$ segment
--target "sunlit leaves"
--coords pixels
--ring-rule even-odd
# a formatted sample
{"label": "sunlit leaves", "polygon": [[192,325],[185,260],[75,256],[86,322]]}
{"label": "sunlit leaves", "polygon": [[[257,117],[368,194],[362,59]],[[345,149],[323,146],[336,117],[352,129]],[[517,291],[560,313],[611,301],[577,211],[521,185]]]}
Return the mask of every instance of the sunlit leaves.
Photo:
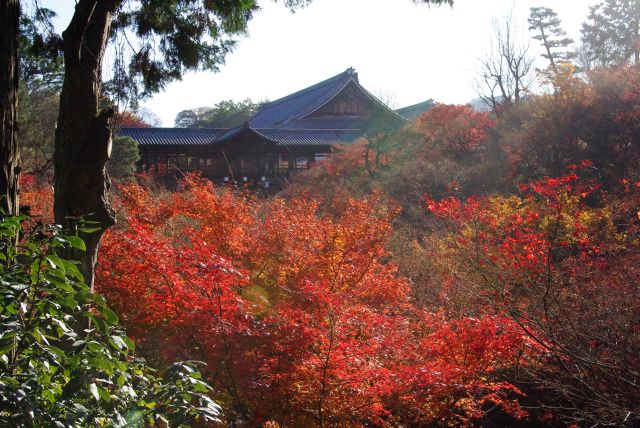
{"label": "sunlit leaves", "polygon": [[[411,300],[409,282],[400,276],[385,247],[398,211],[376,194],[366,197],[337,200],[331,213],[322,211],[317,201],[303,196],[287,199],[276,198],[266,201],[220,189],[193,175],[182,181],[180,192],[158,194],[136,183],[120,187],[118,203],[127,224],[106,234],[98,272],[99,286],[139,342],[138,346],[166,361],[176,358],[203,358],[208,364],[205,374],[224,395],[227,421],[244,420],[257,425],[273,419],[286,424],[310,425],[333,422],[352,425],[381,424],[404,421],[423,423],[443,419],[460,422],[483,416],[483,403],[490,401],[517,417],[523,416],[513,401],[518,395],[511,386],[491,379],[493,372],[513,364],[524,345],[523,337],[503,318],[451,321],[420,309]],[[431,407],[427,413],[413,409]]]}
{"label": "sunlit leaves", "polygon": [[[586,161],[580,166],[571,166],[573,172],[561,177],[538,180],[520,187],[521,196],[474,198],[463,201],[453,198],[436,201],[426,197],[426,208],[443,221],[448,231],[442,239],[447,269],[443,273],[452,283],[474,296],[475,300],[467,305],[467,310],[488,310],[511,317],[539,349],[543,364],[526,373],[533,379],[571,402],[573,407],[558,411],[567,418],[620,423],[637,408],[638,386],[628,384],[625,379],[635,377],[640,371],[636,357],[640,344],[637,309],[640,296],[637,286],[640,277],[638,253],[638,224],[634,217],[638,199],[637,191],[628,179],[623,191],[614,194],[602,193],[594,182],[580,177],[592,164]],[[600,395],[595,396],[588,392],[597,389]]]}

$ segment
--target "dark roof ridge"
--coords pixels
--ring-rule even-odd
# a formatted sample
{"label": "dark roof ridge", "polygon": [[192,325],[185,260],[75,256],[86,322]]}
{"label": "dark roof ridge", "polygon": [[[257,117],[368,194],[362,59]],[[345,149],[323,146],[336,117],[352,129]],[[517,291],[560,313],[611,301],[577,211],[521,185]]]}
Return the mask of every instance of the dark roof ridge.
{"label": "dark roof ridge", "polygon": [[227,129],[204,128],[175,128],[153,127],[146,128],[134,127],[123,127],[116,131],[115,135],[122,136],[128,136],[136,140],[141,145],[154,145],[163,144],[170,145],[193,144],[201,145],[214,143],[218,136],[227,132]]}
{"label": "dark roof ridge", "polygon": [[118,130],[129,130],[133,129],[152,130],[185,130],[216,131],[226,131],[232,128],[201,128],[179,127],[153,127],[119,127]]}
{"label": "dark roof ridge", "polygon": [[255,128],[247,127],[246,130],[248,130],[264,138],[269,141],[277,144],[278,143],[277,140],[272,139],[260,132],[256,129]]}
{"label": "dark roof ridge", "polygon": [[361,131],[361,128],[292,128],[294,129],[288,128],[283,128],[269,127],[265,128],[251,127],[249,128],[257,131],[264,130],[272,130],[292,132],[303,131]]}
{"label": "dark roof ridge", "polygon": [[265,104],[256,114],[256,115],[262,110],[303,95],[308,92],[315,90],[333,83],[343,78],[348,76],[350,80],[358,81],[357,73],[355,71],[352,67],[350,67],[342,72],[334,76],[288,95]]}
{"label": "dark roof ridge", "polygon": [[249,121],[245,121],[240,125],[227,129],[226,132],[216,139],[216,142],[224,142],[243,132],[248,130],[252,132],[257,133],[267,139],[273,141],[259,133],[253,128],[250,126]]}

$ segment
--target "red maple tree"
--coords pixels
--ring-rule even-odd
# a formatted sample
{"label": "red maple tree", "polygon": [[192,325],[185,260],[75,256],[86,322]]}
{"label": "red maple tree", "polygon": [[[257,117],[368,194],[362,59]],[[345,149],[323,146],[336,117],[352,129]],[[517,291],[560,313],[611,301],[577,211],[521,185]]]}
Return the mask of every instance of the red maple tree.
{"label": "red maple tree", "polygon": [[488,113],[475,111],[471,105],[457,105],[437,104],[419,117],[415,125],[415,131],[443,148],[447,152],[455,156],[462,156],[467,155],[481,148],[487,140],[489,130],[496,125]]}
{"label": "red maple tree", "polygon": [[444,419],[459,423],[484,416],[489,401],[516,417],[525,416],[516,401],[519,391],[493,374],[518,364],[527,342],[511,320],[494,316],[449,320],[441,314],[425,312],[412,303],[409,283],[399,275],[384,246],[397,210],[382,203],[379,195],[343,201],[338,213],[322,214],[315,200],[308,198],[260,200],[219,189],[193,175],[184,182],[182,191],[161,197],[135,183],[121,187],[119,203],[126,220],[104,238],[98,272],[99,288],[119,313],[144,354],[152,359],[194,358],[208,363],[204,371],[223,397],[227,418],[257,425],[272,420],[282,425],[341,425],[362,426],[369,424],[426,423]]}
{"label": "red maple tree", "polygon": [[637,285],[640,280],[640,251],[638,236],[638,187],[627,181],[623,190],[615,195],[600,192],[598,184],[580,177],[582,169],[592,167],[589,161],[564,176],[539,180],[520,186],[521,196],[473,198],[463,201],[453,198],[436,201],[426,197],[427,208],[443,221],[448,231],[441,240],[449,263],[443,275],[483,303],[473,302],[466,310],[485,313],[488,307],[495,313],[507,315],[543,350],[541,364],[529,373],[533,380],[555,394],[554,403],[562,402],[566,410],[558,412],[576,422],[617,421],[622,424],[637,407],[638,386],[633,380],[640,371],[637,355],[640,350],[639,290]]}

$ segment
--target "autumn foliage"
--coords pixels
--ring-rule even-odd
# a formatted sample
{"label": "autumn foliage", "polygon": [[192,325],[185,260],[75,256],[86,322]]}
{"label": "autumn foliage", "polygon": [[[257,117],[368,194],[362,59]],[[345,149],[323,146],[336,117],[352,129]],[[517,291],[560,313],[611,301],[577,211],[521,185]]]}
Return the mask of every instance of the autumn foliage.
{"label": "autumn foliage", "polygon": [[[191,359],[207,363],[202,372],[215,389],[214,398],[222,404],[226,424],[241,426],[502,426],[524,424],[535,426],[636,426],[639,422],[640,334],[640,233],[639,68],[628,67],[617,70],[594,70],[579,78],[570,67],[551,76],[553,92],[531,97],[495,116],[464,106],[437,105],[414,122],[390,134],[374,149],[367,139],[334,150],[331,157],[296,177],[282,195],[269,199],[217,187],[196,175],[189,175],[171,191],[156,186],[151,176],[114,186],[119,223],[106,234],[100,249],[97,287],[117,311],[143,356],[161,366],[171,361]],[[51,190],[26,176],[22,198],[43,220],[51,209]]]}
{"label": "autumn foliage", "polygon": [[[569,418],[576,422],[626,423],[637,410],[640,389],[633,379],[640,373],[640,325],[639,312],[640,292],[637,285],[640,280],[639,221],[640,183],[625,181],[617,197],[600,192],[597,183],[580,177],[581,171],[592,166],[589,161],[579,167],[571,167],[574,171],[564,176],[536,181],[520,187],[521,195],[466,199],[446,198],[438,202],[426,197],[426,207],[444,222],[448,231],[443,237],[441,252],[448,254],[448,265],[443,275],[483,301],[495,312],[509,315],[543,351],[539,366],[525,368],[532,380],[555,394],[554,401],[572,409]],[[467,311],[478,311],[477,303],[467,303]]]}
{"label": "autumn foliage", "polygon": [[129,111],[124,111],[126,112],[118,113],[114,116],[113,123],[117,129],[122,128],[130,127],[131,128],[147,128],[152,127],[144,119],[134,113]]}
{"label": "autumn foliage", "polygon": [[454,319],[419,309],[410,298],[410,283],[399,275],[384,246],[397,210],[380,202],[379,195],[343,201],[338,214],[323,215],[313,199],[261,201],[215,189],[207,182],[192,175],[183,184],[183,190],[160,197],[138,184],[129,184],[120,189],[119,203],[124,216],[122,224],[107,235],[102,247],[98,278],[99,288],[118,311],[145,355],[156,359],[193,358],[208,363],[204,371],[223,396],[226,418],[254,426],[273,420],[282,426],[321,425],[361,426],[448,421],[458,425],[485,416],[487,409],[496,407],[518,419],[527,415],[516,403],[521,392],[494,374],[517,367],[533,346],[513,322],[499,315]]}
{"label": "autumn foliage", "polygon": [[471,105],[456,105],[438,104],[419,117],[415,125],[417,134],[426,138],[434,144],[441,147],[446,152],[455,156],[467,155],[480,149],[487,142],[489,130],[495,126],[494,121],[488,113],[475,111]]}
{"label": "autumn foliage", "polygon": [[386,247],[401,276],[411,280],[411,293],[420,307],[436,313],[440,308],[447,320],[500,316],[516,324],[532,346],[525,354],[525,362],[516,372],[502,371],[496,377],[519,387],[526,396],[519,399],[533,424],[558,424],[635,426],[639,423],[638,358],[640,351],[638,244],[640,160],[638,122],[640,69],[636,66],[592,70],[578,75],[574,66],[564,65],[553,74],[544,76],[552,91],[532,96],[496,115],[475,112],[469,107],[438,105],[389,138],[383,163],[370,175],[362,164],[365,151],[356,145],[348,148],[346,160],[333,158],[295,181],[288,193],[295,195],[311,193],[320,197],[326,210],[331,211],[332,197],[346,191],[366,195],[377,189],[384,198],[396,201],[403,207]]}
{"label": "autumn foliage", "polygon": [[21,198],[21,205],[28,208],[30,214],[33,219],[38,221],[53,222],[53,188],[49,183],[44,180],[38,180],[35,176],[31,175],[22,174],[20,178]]}

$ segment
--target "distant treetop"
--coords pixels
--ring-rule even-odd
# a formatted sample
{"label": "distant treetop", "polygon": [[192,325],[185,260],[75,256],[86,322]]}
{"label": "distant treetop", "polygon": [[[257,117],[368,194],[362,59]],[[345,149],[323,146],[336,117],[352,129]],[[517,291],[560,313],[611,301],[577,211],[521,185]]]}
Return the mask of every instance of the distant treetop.
{"label": "distant treetop", "polygon": [[267,101],[255,102],[248,98],[238,102],[231,100],[227,100],[219,102],[212,107],[203,107],[182,111],[177,114],[175,120],[175,126],[183,128],[231,128],[240,125],[246,121],[258,111]]}

